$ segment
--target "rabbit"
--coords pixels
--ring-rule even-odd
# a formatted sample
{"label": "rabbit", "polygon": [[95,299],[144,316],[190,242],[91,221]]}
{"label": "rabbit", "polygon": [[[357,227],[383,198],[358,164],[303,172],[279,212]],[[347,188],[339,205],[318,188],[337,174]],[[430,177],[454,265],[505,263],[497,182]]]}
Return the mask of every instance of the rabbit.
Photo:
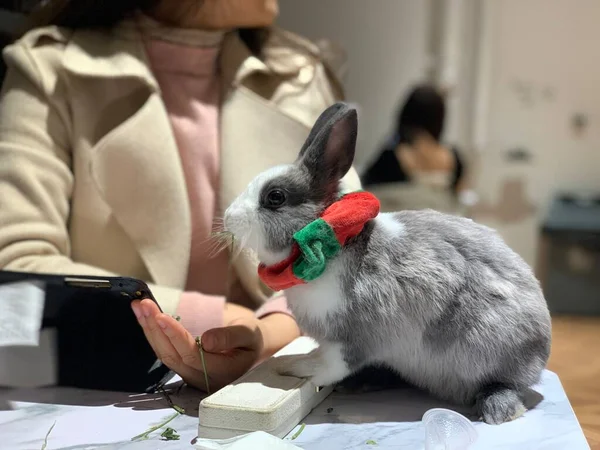
{"label": "rabbit", "polygon": [[[549,356],[551,340],[550,314],[538,280],[524,260],[505,243],[496,231],[470,219],[428,210],[408,210],[394,213],[381,213],[365,223],[361,232],[347,241],[338,254],[327,265],[322,275],[312,281],[287,288],[283,292],[301,330],[320,345],[308,355],[293,355],[278,358],[277,370],[280,374],[308,379],[318,386],[334,385],[367,366],[384,366],[398,373],[403,379],[443,400],[472,407],[479,418],[489,424],[499,424],[516,419],[524,413],[523,394],[539,381]],[[294,233],[317,219],[323,210],[349,191],[343,180],[353,164],[358,128],[357,111],[341,101],[322,111],[294,162],[261,172],[227,209],[224,215],[224,226],[246,250],[252,251],[263,265],[274,265],[291,255]]]}

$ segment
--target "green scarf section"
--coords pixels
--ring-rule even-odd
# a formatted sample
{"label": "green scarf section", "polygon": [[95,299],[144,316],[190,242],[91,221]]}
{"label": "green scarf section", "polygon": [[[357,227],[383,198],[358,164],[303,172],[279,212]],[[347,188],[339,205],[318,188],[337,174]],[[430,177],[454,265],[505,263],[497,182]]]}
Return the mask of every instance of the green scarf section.
{"label": "green scarf section", "polygon": [[312,281],[322,275],[325,270],[327,265],[327,261],[336,256],[342,248],[331,226],[321,218],[312,222],[302,229],[294,234],[294,239],[297,243],[303,256],[296,260],[293,265],[293,272],[295,276],[308,282]]}

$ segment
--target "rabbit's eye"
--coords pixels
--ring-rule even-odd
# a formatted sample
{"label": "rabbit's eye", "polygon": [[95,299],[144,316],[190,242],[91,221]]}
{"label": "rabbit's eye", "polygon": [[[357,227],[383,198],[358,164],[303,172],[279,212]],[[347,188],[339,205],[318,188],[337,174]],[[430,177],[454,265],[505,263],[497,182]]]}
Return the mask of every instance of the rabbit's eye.
{"label": "rabbit's eye", "polygon": [[264,206],[268,208],[277,208],[282,206],[286,201],[286,195],[284,191],[280,189],[273,189],[268,192],[265,198]]}

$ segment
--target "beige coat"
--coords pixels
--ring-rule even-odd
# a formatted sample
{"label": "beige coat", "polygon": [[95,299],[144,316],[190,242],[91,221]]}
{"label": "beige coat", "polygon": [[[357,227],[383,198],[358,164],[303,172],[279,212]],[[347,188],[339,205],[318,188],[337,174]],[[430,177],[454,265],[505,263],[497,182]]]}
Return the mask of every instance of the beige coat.
{"label": "beige coat", "polygon": [[[8,68],[0,105],[0,268],[7,270],[102,276],[131,276],[147,281],[164,311],[173,314],[186,281],[191,239],[190,213],[186,186],[174,138],[156,79],[150,73],[139,33],[132,24],[125,23],[111,32],[73,31],[49,27],[30,32],[3,52]],[[251,55],[236,34],[226,35],[221,60],[224,85],[221,126],[220,205],[223,211],[258,172],[279,163],[292,162],[319,113],[339,97],[339,87],[316,56],[318,51],[310,43],[278,30],[268,45],[263,61]],[[245,257],[235,261],[235,282],[258,305],[272,294],[257,280],[256,261]],[[346,178],[355,189],[360,185],[355,171]]]}

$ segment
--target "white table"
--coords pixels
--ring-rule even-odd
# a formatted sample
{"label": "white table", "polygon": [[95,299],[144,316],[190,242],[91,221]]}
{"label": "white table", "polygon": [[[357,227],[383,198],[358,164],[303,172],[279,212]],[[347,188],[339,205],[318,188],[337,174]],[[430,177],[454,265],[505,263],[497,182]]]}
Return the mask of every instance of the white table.
{"label": "white table", "polygon": [[[0,390],[0,449],[15,450],[40,450],[50,426],[56,423],[48,438],[46,450],[104,449],[149,450],[165,449],[169,450],[194,449],[192,442],[197,434],[197,406],[201,397],[198,392],[185,388],[176,396],[172,396],[173,401],[186,409],[186,415],[179,416],[168,424],[182,436],[179,441],[164,441],[159,437],[162,430],[152,434],[147,441],[132,442],[131,438],[175,413],[160,395],[131,395],[73,389],[46,388],[38,389]],[[420,419],[426,410],[433,407],[449,407],[409,387],[395,390],[353,395],[332,394],[305,419],[306,427],[293,443],[306,450],[393,449],[423,449],[424,430]],[[557,376],[546,370],[541,384],[535,389],[545,397],[538,406],[516,421],[498,426],[491,426],[481,423],[475,425],[480,437],[474,449],[583,450],[589,447]]]}

